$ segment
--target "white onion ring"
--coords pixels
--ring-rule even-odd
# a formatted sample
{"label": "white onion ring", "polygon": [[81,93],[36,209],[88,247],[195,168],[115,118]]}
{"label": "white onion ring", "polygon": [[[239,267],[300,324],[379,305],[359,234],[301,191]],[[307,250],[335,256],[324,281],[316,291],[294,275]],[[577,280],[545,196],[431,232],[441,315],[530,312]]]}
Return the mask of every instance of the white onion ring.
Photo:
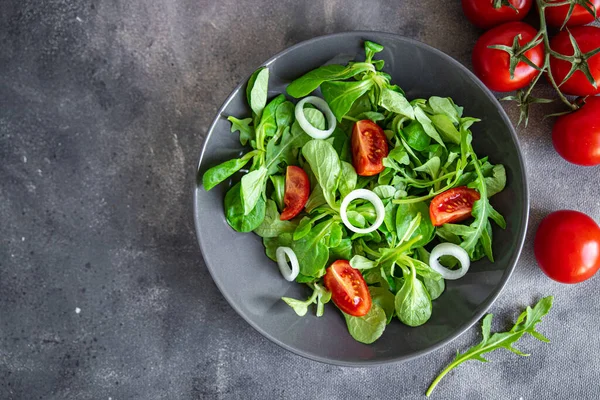
{"label": "white onion ring", "polygon": [[[345,226],[350,230],[356,233],[362,234],[369,233],[376,230],[383,223],[385,215],[385,209],[382,200],[372,191],[365,189],[356,189],[347,195],[342,201],[340,209],[340,215]],[[351,201],[356,199],[362,199],[368,201],[374,206],[377,216],[376,220],[370,227],[364,228],[358,228],[352,225],[348,219],[347,214],[347,208]]]}
{"label": "white onion ring", "polygon": [[[295,280],[299,273],[299,265],[298,260],[296,255],[292,249],[288,247],[278,247],[276,251],[276,256],[278,265],[283,278],[290,282]],[[286,259],[286,255],[293,267],[290,268]]]}
{"label": "white onion ring", "polygon": [[[434,247],[430,255],[430,267],[441,275],[444,279],[451,280],[455,280],[464,276],[468,271],[470,264],[470,259],[468,253],[461,247],[455,244],[449,243],[442,243]],[[461,266],[459,270],[451,270],[442,266],[439,262],[439,258],[446,255],[454,256],[459,262]]]}
{"label": "white onion ring", "polygon": [[[315,96],[308,96],[298,102],[295,109],[295,117],[302,129],[310,136],[315,139],[325,139],[332,134],[336,126],[337,121],[333,113],[325,100]],[[327,119],[328,126],[328,130],[321,130],[316,128],[309,123],[304,113],[304,103],[308,103],[313,105],[323,113]]]}

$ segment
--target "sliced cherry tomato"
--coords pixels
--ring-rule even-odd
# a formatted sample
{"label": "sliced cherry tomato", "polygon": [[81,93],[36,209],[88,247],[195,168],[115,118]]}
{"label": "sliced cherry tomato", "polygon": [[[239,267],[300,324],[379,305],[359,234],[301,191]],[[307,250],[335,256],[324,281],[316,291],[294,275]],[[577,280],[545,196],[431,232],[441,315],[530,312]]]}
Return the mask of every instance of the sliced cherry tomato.
{"label": "sliced cherry tomato", "polygon": [[353,165],[358,175],[363,176],[370,176],[378,174],[384,170],[383,162],[383,158],[388,156],[388,146],[385,134],[382,128],[374,122],[370,120],[362,120],[355,123],[352,134],[351,140]]}
{"label": "sliced cherry tomato", "polygon": [[591,166],[600,165],[600,97],[595,96],[584,99],[585,103],[578,111],[558,117],[554,125],[552,132],[552,139],[554,147],[559,154],[566,160],[572,163],[584,166]]}
{"label": "sliced cherry tomato", "polygon": [[[561,6],[546,7],[545,12],[545,19],[548,24],[554,27],[561,27],[563,24],[567,15],[570,5],[566,4]],[[594,21],[595,17],[590,12],[580,5],[576,4],[573,9],[573,12],[566,25],[568,27],[588,24]],[[595,8],[596,14],[597,15],[600,8],[600,0],[591,0],[591,2]],[[553,0],[549,2],[560,2],[563,0]]]}
{"label": "sliced cherry tomato", "polygon": [[[567,61],[551,57],[550,62],[550,66],[554,79],[559,86],[562,92],[569,95],[582,96],[595,95],[600,93],[600,52],[587,59],[588,66],[592,76],[597,86],[596,88],[591,84],[582,71],[576,71],[567,81],[560,85],[571,69],[571,63]],[[600,28],[592,26],[582,26],[569,29],[575,39],[582,53],[586,53],[600,47]],[[551,40],[550,45],[551,49],[561,54],[568,56],[573,55],[574,51],[569,35],[569,31],[562,31]]]}
{"label": "sliced cherry tomato", "polygon": [[[462,7],[465,15],[473,25],[483,29],[488,29],[503,23],[522,20],[529,13],[534,0],[511,0],[509,1],[503,0],[498,8],[494,7],[494,0],[462,0]],[[508,4],[512,5],[514,8],[510,7]]]}
{"label": "sliced cherry tomato", "polygon": [[[539,71],[521,61],[517,65],[514,72],[514,78],[511,79],[509,67],[510,63],[510,56],[506,51],[488,48],[492,45],[503,45],[512,47],[515,36],[520,35],[519,44],[524,45],[532,40],[537,35],[537,30],[527,24],[520,22],[511,22],[496,27],[488,31],[481,36],[473,49],[472,58],[473,68],[475,73],[489,89],[500,92],[506,92],[520,89],[528,85],[537,75]],[[525,55],[534,65],[542,66],[544,58],[544,49],[542,43],[525,53]]]}
{"label": "sliced cherry tomato", "polygon": [[475,190],[463,186],[450,189],[434,197],[430,204],[430,218],[434,226],[440,226],[446,223],[463,221],[471,216],[472,209],[475,202],[480,199],[480,194]]}
{"label": "sliced cherry tomato", "polygon": [[337,260],[328,268],[324,277],[324,283],[326,287],[332,294],[332,301],[345,313],[354,316],[365,316],[369,311],[372,304],[371,296],[366,283],[360,271],[352,268],[348,260]]}
{"label": "sliced cherry tomato", "polygon": [[310,182],[307,174],[302,168],[295,166],[288,166],[286,172],[284,199],[285,207],[280,216],[280,220],[288,220],[293,218],[299,214],[303,209],[309,197],[310,191]]}
{"label": "sliced cherry tomato", "polygon": [[536,259],[541,270],[552,279],[564,283],[576,283],[586,280],[595,274],[600,268],[600,228],[593,219],[581,212],[569,210],[561,210],[552,213],[545,217],[540,224],[536,233],[534,244],[534,251]]}

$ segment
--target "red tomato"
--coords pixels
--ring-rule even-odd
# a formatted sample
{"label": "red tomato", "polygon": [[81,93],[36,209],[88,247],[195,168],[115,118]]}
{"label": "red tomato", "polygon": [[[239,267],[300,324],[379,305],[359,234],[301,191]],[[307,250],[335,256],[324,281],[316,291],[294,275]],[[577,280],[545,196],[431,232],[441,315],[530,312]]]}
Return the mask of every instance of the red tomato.
{"label": "red tomato", "polygon": [[575,112],[558,117],[554,125],[552,133],[552,139],[554,147],[561,157],[572,163],[584,166],[591,166],[600,165],[600,97],[588,97],[582,107]]}
{"label": "red tomato", "polygon": [[562,210],[551,213],[543,219],[538,228],[534,243],[534,252],[539,266],[544,273],[552,279],[564,283],[577,283],[592,277],[600,268],[600,228],[593,219],[581,212],[569,210]]}
{"label": "red tomato", "polygon": [[462,4],[463,12],[472,24],[483,29],[487,29],[506,22],[523,20],[531,8],[534,0],[510,0],[510,2],[516,10],[506,5],[496,8],[493,5],[493,0],[462,0]]}
{"label": "red tomato", "polygon": [[463,186],[450,189],[434,197],[430,204],[430,218],[434,226],[440,226],[446,223],[455,222],[459,222],[464,220],[471,216],[471,214],[474,202],[480,199],[480,194],[475,190]]}
{"label": "red tomato", "polygon": [[[583,96],[594,95],[600,93],[600,52],[588,59],[588,66],[597,86],[595,89],[592,85],[581,71],[576,71],[565,83],[560,86],[562,92],[569,95]],[[600,47],[600,28],[592,26],[583,26],[570,29],[571,33],[575,39],[581,51],[586,53]],[[569,56],[573,55],[574,51],[567,31],[562,31],[550,41],[550,45],[551,49],[561,54]],[[561,83],[571,69],[571,63],[551,56],[550,66],[553,76],[557,84]]]}
{"label": "red tomato", "polygon": [[[558,28],[562,26],[567,15],[570,5],[567,4],[562,6],[550,7],[545,8],[545,18],[547,23],[552,26]],[[568,27],[583,25],[593,22],[595,18],[592,14],[579,4],[575,4],[572,14],[566,25]],[[591,0],[591,2],[595,8],[597,16],[600,8],[600,0]],[[552,2],[560,2],[564,0],[553,0]]]}
{"label": "red tomato", "polygon": [[363,176],[372,176],[384,171],[382,159],[388,155],[388,146],[385,134],[382,128],[374,122],[370,120],[362,120],[355,123],[352,134],[351,140],[353,165],[358,175]]}
{"label": "red tomato", "polygon": [[310,191],[310,184],[308,176],[302,168],[295,166],[288,166],[286,172],[284,199],[285,208],[284,209],[280,216],[280,220],[288,220],[293,218],[299,214],[303,209],[309,197]]}
{"label": "red tomato", "polygon": [[370,293],[362,275],[359,271],[351,267],[349,261],[345,260],[337,260],[328,268],[324,277],[324,283],[326,287],[332,294],[332,300],[336,305],[340,309],[347,314],[355,316],[364,316],[369,312],[372,302]]}
{"label": "red tomato", "polygon": [[[507,52],[500,50],[487,48],[491,45],[501,45],[512,46],[514,37],[520,34],[519,44],[523,45],[531,41],[538,32],[530,25],[520,22],[511,22],[496,27],[483,34],[476,43],[472,55],[473,68],[475,73],[489,89],[500,92],[506,92],[520,89],[528,85],[540,72],[523,62],[519,62],[515,68],[514,79],[511,79],[509,69],[510,56]],[[539,67],[543,64],[544,54],[543,44],[539,45],[525,53],[526,57]]]}

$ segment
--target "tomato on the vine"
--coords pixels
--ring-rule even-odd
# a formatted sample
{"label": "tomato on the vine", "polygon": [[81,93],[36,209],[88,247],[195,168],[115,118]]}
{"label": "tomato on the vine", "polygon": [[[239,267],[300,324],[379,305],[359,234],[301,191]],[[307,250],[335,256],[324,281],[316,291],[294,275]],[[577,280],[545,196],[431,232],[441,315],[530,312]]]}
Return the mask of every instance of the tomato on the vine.
{"label": "tomato on the vine", "polygon": [[[560,87],[561,91],[565,94],[579,96],[595,95],[600,93],[600,52],[587,59],[589,69],[596,84],[596,89],[589,81],[582,71],[576,71],[567,81],[560,85],[571,69],[571,63],[567,61],[559,59],[555,57],[551,57],[550,66],[553,78]],[[580,27],[575,27],[569,30],[576,41],[578,46],[582,53],[587,53],[600,47],[600,28],[592,26],[584,26]],[[551,40],[550,45],[552,50],[563,55],[570,56],[574,54],[574,49],[570,40],[569,31],[563,31]]]}
{"label": "tomato on the vine", "polygon": [[434,226],[440,226],[446,223],[455,222],[459,222],[464,220],[471,216],[473,206],[475,202],[480,199],[480,194],[475,190],[463,186],[450,189],[434,197],[430,204],[430,218]]}
{"label": "tomato on the vine", "polygon": [[[475,45],[472,56],[473,69],[475,73],[489,89],[500,92],[506,92],[520,89],[528,85],[540,72],[522,61],[517,64],[514,73],[514,79],[510,75],[510,56],[505,50],[493,49],[487,47],[493,45],[502,45],[511,47],[516,36],[520,35],[518,43],[522,46],[528,43],[536,36],[537,32],[532,26],[521,22],[511,22],[493,28],[482,35]],[[541,67],[544,61],[544,49],[542,43],[526,52],[525,56],[535,65]]]}
{"label": "tomato on the vine", "polygon": [[308,200],[310,193],[310,182],[307,173],[302,168],[295,166],[288,166],[286,172],[284,197],[283,199],[285,206],[280,216],[280,220],[290,220],[299,214],[303,209]]}
{"label": "tomato on the vine", "polygon": [[383,158],[388,156],[388,146],[386,137],[382,128],[374,122],[370,120],[361,120],[355,123],[352,134],[351,141],[353,165],[358,175],[363,176],[370,176],[378,174],[384,170],[383,162]]}
{"label": "tomato on the vine", "polygon": [[371,308],[372,302],[371,296],[366,283],[362,275],[359,270],[352,268],[348,260],[337,260],[331,266],[327,268],[324,278],[324,283],[326,287],[332,294],[332,300],[344,313],[355,316],[363,316],[367,314]]}
{"label": "tomato on the vine", "polygon": [[559,154],[566,160],[572,163],[584,166],[589,166],[600,165],[600,97],[595,96],[584,99],[585,103],[579,110],[559,117],[555,123],[552,132],[552,139],[554,147]]}
{"label": "tomato on the vine", "polygon": [[561,210],[552,213],[545,217],[540,224],[536,233],[534,244],[534,251],[536,259],[541,270],[552,279],[564,283],[577,283],[592,277],[600,268],[600,228],[593,219],[581,212],[569,210]]}
{"label": "tomato on the vine", "polygon": [[[517,21],[522,20],[527,15],[531,8],[533,0],[506,0],[502,1],[484,0],[462,0],[462,7],[465,15],[473,25],[483,29],[487,29],[506,22]],[[499,3],[499,7],[495,8],[495,2]],[[512,5],[511,8],[508,4]]]}
{"label": "tomato on the vine", "polygon": [[[568,3],[560,6],[550,6],[545,9],[545,17],[546,21],[549,25],[557,28],[562,26],[567,16],[570,6]],[[571,15],[565,26],[570,27],[589,24],[595,20],[595,16],[579,4],[575,4]],[[597,17],[600,7],[600,0],[591,0],[590,2],[593,6]],[[550,2],[561,2],[564,0],[553,0]]]}

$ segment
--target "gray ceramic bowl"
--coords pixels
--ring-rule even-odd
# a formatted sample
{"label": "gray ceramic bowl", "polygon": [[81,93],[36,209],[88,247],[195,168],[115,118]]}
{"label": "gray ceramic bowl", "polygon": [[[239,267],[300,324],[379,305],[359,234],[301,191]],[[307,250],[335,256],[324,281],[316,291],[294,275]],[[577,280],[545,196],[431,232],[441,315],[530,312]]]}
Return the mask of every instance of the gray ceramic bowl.
{"label": "gray ceramic bowl", "polygon": [[[282,280],[276,264],[266,257],[260,238],[254,234],[237,233],[228,226],[224,216],[223,201],[228,185],[224,183],[207,193],[199,183],[195,189],[194,204],[197,235],[205,261],[216,284],[232,307],[253,327],[272,341],[289,350],[313,360],[347,366],[362,366],[409,360],[437,349],[454,339],[478,321],[494,301],[508,280],[517,262],[524,240],[528,216],[528,192],[523,161],[513,127],[496,99],[470,71],[449,56],[422,43],[393,34],[373,32],[349,32],[314,38],[284,50],[264,63],[270,70],[269,95],[281,93],[289,82],[307,72],[333,60],[340,63],[363,57],[363,41],[368,40],[383,44],[386,49],[377,56],[385,60],[385,71],[391,75],[394,82],[404,89],[409,99],[434,95],[451,97],[465,109],[465,115],[479,117],[483,121],[473,126],[474,148],[481,155],[489,155],[491,162],[505,164],[508,182],[506,189],[492,199],[492,203],[506,218],[507,230],[494,229],[493,247],[496,260],[493,264],[486,260],[475,262],[466,276],[458,281],[449,281],[442,297],[433,303],[433,315],[425,325],[415,328],[408,327],[395,320],[388,325],[382,337],[372,345],[358,343],[349,335],[342,314],[331,304],[326,306],[325,315],[319,319],[312,312],[300,318],[279,298],[283,296],[303,298],[309,295],[306,286]],[[245,100],[245,79],[235,89],[224,103],[209,130],[199,162],[198,177],[208,168],[240,154],[242,150],[236,134],[231,134],[227,116],[245,117],[251,114]]]}

